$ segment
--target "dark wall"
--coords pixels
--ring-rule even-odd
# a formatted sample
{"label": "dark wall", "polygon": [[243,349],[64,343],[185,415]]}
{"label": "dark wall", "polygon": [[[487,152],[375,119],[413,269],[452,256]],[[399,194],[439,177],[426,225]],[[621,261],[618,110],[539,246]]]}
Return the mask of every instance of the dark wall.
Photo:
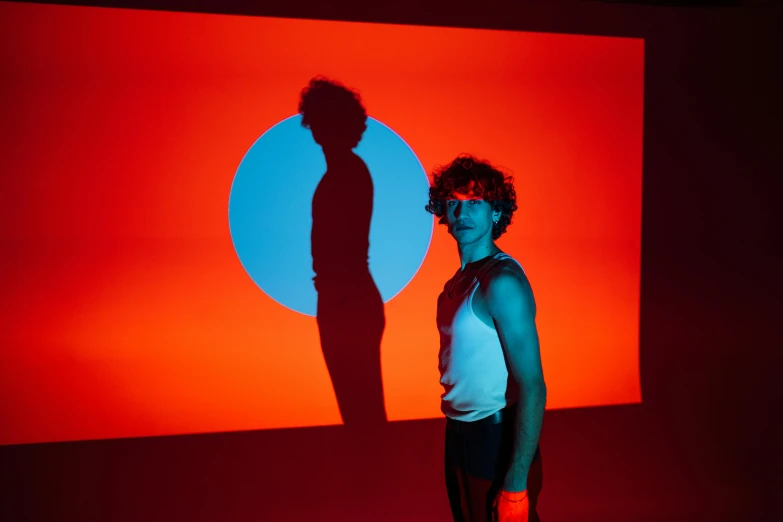
{"label": "dark wall", "polygon": [[781,60],[780,10],[748,9],[686,10],[662,21],[649,41],[645,119],[641,352],[643,384],[656,416],[682,433],[686,450],[701,456],[728,485],[736,481],[761,487],[780,482],[774,461],[779,433],[772,430],[781,397],[778,372],[781,338],[775,325],[780,309],[780,248],[773,231],[776,177],[781,173],[780,153],[781,83],[774,72]]}
{"label": "dark wall", "polygon": [[[121,5],[200,11],[642,37],[646,39],[641,334],[643,405],[548,412],[542,437],[545,471],[541,510],[545,520],[773,520],[772,500],[781,488],[778,417],[781,401],[779,368],[780,234],[775,235],[781,132],[780,29],[783,21],[780,7],[671,8],[601,2],[539,2],[485,1],[468,4],[438,0],[421,7],[411,0],[384,5],[356,0],[305,5],[240,6],[240,2],[130,2]],[[440,478],[441,420],[396,423],[367,437],[341,427],[20,446],[0,448],[3,520],[434,520],[449,520]]]}

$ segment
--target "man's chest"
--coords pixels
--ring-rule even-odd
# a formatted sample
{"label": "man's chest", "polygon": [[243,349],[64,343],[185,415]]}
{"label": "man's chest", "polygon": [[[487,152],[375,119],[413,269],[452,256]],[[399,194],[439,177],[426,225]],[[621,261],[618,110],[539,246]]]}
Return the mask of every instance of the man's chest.
{"label": "man's chest", "polygon": [[455,321],[461,321],[473,319],[477,319],[486,325],[494,328],[494,323],[486,305],[483,289],[475,280],[470,284],[458,290],[452,288],[452,293],[448,285],[438,298],[437,315],[437,322],[441,333],[450,334]]}

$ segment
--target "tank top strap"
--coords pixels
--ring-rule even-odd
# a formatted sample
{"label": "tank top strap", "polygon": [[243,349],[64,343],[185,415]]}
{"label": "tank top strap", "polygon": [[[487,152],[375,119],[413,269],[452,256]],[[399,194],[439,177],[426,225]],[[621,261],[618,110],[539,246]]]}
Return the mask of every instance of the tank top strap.
{"label": "tank top strap", "polygon": [[493,260],[487,263],[481,268],[479,272],[476,276],[477,281],[481,282],[489,271],[491,269],[501,261],[506,259],[510,259],[516,262],[511,256],[503,252],[498,252],[493,256]]}

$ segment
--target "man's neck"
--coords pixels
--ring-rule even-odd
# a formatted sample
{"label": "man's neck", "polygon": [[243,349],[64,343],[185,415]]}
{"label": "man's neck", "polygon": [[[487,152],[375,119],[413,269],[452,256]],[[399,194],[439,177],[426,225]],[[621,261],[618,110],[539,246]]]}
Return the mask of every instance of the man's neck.
{"label": "man's neck", "polygon": [[476,243],[465,245],[458,244],[458,250],[462,269],[464,270],[466,265],[480,260],[492,255],[496,254],[499,250],[492,240],[488,243]]}

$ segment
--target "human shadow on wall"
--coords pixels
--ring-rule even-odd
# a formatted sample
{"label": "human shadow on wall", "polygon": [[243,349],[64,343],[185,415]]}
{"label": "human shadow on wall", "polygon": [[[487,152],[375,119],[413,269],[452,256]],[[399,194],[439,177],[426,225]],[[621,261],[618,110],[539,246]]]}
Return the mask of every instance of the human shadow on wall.
{"label": "human shadow on wall", "polygon": [[381,369],[380,348],[385,322],[383,301],[369,269],[368,257],[370,228],[373,212],[373,182],[367,165],[354,151],[366,129],[367,114],[358,94],[336,82],[323,77],[314,77],[301,93],[299,107],[303,126],[310,129],[316,143],[322,147],[326,163],[326,170],[315,191],[312,202],[311,252],[313,261],[314,283],[318,295],[316,315],[322,350],[336,396],[343,423],[347,426],[377,426],[386,422]]}

